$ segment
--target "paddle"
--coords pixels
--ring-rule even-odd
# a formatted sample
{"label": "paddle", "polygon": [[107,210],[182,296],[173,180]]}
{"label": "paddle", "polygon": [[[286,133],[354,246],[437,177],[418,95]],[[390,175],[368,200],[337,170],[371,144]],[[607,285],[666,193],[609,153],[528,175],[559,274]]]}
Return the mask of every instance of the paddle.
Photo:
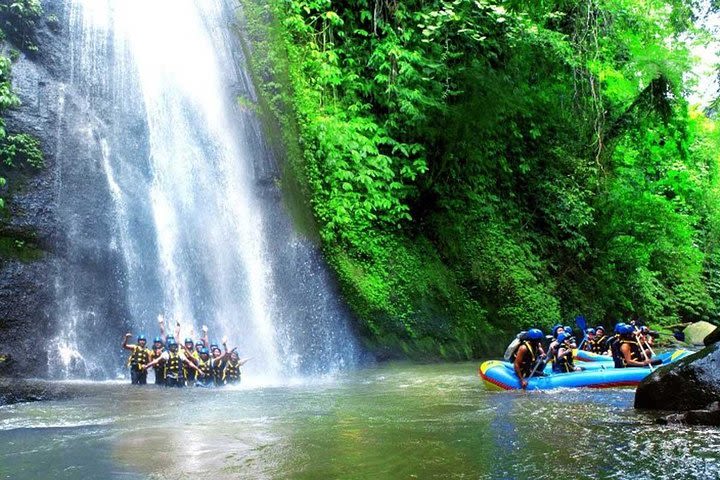
{"label": "paddle", "polygon": [[580,350],[586,339],[586,334],[587,324],[584,315],[579,315],[575,317],[575,322],[578,327],[583,333],[583,337],[580,343],[577,348]]}

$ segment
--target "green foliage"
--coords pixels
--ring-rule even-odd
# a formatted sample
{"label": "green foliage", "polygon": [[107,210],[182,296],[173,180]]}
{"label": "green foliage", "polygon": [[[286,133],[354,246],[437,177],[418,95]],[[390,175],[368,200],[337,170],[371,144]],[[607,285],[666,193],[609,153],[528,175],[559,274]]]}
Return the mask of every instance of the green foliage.
{"label": "green foliage", "polygon": [[[37,139],[28,134],[22,133],[10,134],[6,131],[4,119],[0,118],[0,193],[6,194],[8,187],[8,183],[5,177],[13,169],[28,167],[37,170],[44,166],[43,154]],[[43,13],[38,0],[7,1],[0,0],[0,20],[2,39],[7,38],[19,46],[31,51],[37,49],[31,41],[33,36],[35,20]],[[8,57],[0,56],[0,116],[8,109],[14,108],[20,105],[20,101],[13,91],[10,77],[12,60]],[[16,60],[19,53],[15,50],[10,48],[10,55]],[[5,208],[5,198],[0,197],[0,209]]]}
{"label": "green foliage", "polygon": [[289,163],[311,205],[328,259],[370,345],[381,352],[465,358],[487,352],[493,335],[532,325],[547,326],[580,313],[605,323],[637,315],[659,324],[717,317],[720,294],[718,155],[720,140],[714,122],[689,107],[684,99],[691,62],[686,38],[703,35],[690,23],[692,3],[681,0],[596,0],[543,2],[472,0],[388,1],[274,0],[267,5],[244,0],[254,69],[266,118],[274,121],[288,150]]}
{"label": "green foliage", "polygon": [[4,36],[20,48],[33,52],[37,52],[37,47],[34,42],[35,28],[35,22],[43,14],[42,7],[39,0],[0,0],[0,27],[4,33]]}

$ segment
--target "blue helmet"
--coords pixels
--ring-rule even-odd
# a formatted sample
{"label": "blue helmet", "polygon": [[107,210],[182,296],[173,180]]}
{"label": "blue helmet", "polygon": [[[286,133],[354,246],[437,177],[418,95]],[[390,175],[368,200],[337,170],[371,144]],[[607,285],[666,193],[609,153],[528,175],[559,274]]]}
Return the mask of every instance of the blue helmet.
{"label": "blue helmet", "polygon": [[216,342],[212,342],[210,345],[210,350],[215,349],[213,348],[218,348],[218,344]]}
{"label": "blue helmet", "polygon": [[563,327],[564,332],[569,336],[572,336],[573,332],[572,328],[570,326],[567,326]]}
{"label": "blue helmet", "polygon": [[184,341],[185,344],[191,343],[189,344],[194,344],[193,340],[191,339],[193,338],[187,337],[186,337]]}
{"label": "blue helmet", "polygon": [[602,330],[604,334],[605,330],[604,326],[600,325],[598,325],[595,330],[597,331],[595,332],[600,332],[598,331]]}
{"label": "blue helmet", "polygon": [[140,334],[137,338],[138,343],[140,341],[146,341],[146,336],[144,334]]}
{"label": "blue helmet", "polygon": [[195,344],[196,347],[199,348],[206,346],[202,340],[198,340]]}
{"label": "blue helmet", "polygon": [[562,343],[570,337],[569,335],[563,332],[558,335],[557,340],[560,343]]}
{"label": "blue helmet", "polygon": [[623,322],[620,322],[615,325],[614,332],[619,334],[623,333],[620,331],[627,325]]}
{"label": "blue helmet", "polygon": [[153,341],[153,343],[160,343],[162,344],[163,342],[161,337],[157,336],[156,336]]}
{"label": "blue helmet", "polygon": [[622,335],[631,335],[635,330],[634,326],[625,324],[622,328],[619,333]]}
{"label": "blue helmet", "polygon": [[178,346],[177,342],[173,339],[171,338],[169,338],[167,343],[167,347],[170,348],[174,347],[177,348]]}
{"label": "blue helmet", "polygon": [[207,347],[202,347],[200,350],[200,354],[209,355],[209,351]]}
{"label": "blue helmet", "polygon": [[563,329],[563,326],[559,324],[557,324],[553,326],[551,332],[553,336],[557,336],[558,331],[559,329]]}
{"label": "blue helmet", "polygon": [[593,334],[594,336],[595,332],[595,329],[591,328],[588,328],[586,332],[588,334]]}
{"label": "blue helmet", "polygon": [[542,331],[536,328],[533,328],[527,331],[527,338],[530,340],[542,340],[544,336]]}

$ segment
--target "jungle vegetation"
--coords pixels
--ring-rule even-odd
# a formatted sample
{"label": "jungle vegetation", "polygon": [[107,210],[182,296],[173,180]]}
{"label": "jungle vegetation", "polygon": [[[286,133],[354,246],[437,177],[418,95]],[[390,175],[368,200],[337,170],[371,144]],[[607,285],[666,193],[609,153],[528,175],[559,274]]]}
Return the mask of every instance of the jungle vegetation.
{"label": "jungle vegetation", "polygon": [[282,145],[290,177],[300,185],[317,225],[321,245],[368,345],[382,356],[469,358],[505,347],[497,338],[534,325],[569,324],[580,313],[595,325],[640,317],[655,325],[718,318],[720,303],[720,191],[718,172],[720,132],[712,107],[703,111],[686,100],[695,82],[691,42],[705,42],[709,33],[697,27],[701,7],[687,0],[405,0],[242,0],[248,52],[269,129]]}

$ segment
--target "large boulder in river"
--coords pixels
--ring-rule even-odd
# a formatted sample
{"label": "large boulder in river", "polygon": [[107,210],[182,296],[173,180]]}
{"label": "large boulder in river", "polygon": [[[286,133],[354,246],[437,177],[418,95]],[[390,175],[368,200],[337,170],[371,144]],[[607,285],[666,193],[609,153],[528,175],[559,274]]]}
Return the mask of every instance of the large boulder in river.
{"label": "large boulder in river", "polygon": [[649,376],[638,386],[635,397],[635,408],[682,411],[703,409],[720,398],[720,343],[716,343],[694,354],[684,358],[675,363],[659,368]]}
{"label": "large boulder in river", "polygon": [[685,341],[693,345],[704,345],[704,339],[714,331],[717,327],[709,322],[703,321],[699,321],[691,324],[683,330],[685,337]]}

